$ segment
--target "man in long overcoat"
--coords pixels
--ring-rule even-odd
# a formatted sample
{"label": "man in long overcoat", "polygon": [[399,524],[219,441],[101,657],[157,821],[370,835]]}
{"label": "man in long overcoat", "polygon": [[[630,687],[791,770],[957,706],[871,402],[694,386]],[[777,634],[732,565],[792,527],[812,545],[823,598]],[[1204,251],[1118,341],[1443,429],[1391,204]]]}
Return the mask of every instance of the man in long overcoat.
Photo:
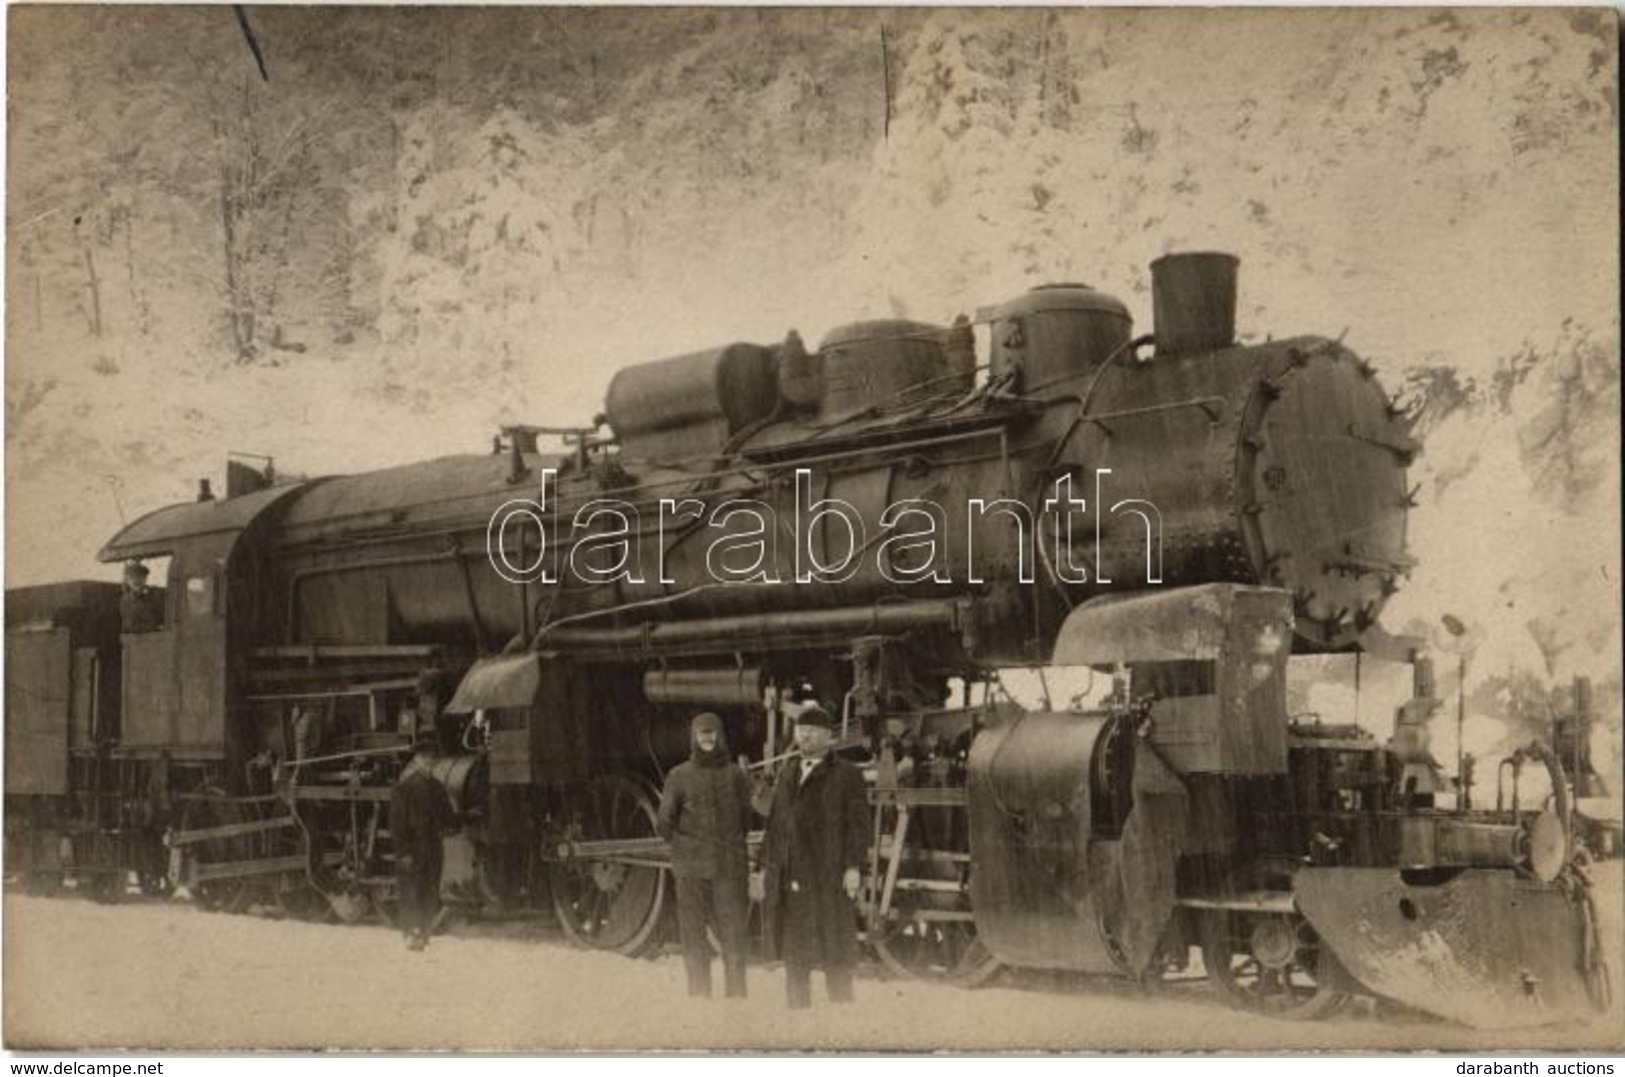
{"label": "man in long overcoat", "polygon": [[763,853],[765,871],[764,914],[769,950],[784,959],[787,977],[787,998],[791,1009],[811,1006],[811,970],[822,966],[831,1002],[852,1002],[857,946],[854,902],[861,880],[861,867],[867,857],[870,832],[866,792],[861,773],[829,752],[833,736],[831,715],[814,702],[796,715],[796,755],[781,769],[773,792]]}
{"label": "man in long overcoat", "polygon": [[400,926],[411,950],[426,948],[440,906],[439,895],[443,865],[443,837],[456,823],[456,814],[444,785],[433,775],[433,766],[438,753],[438,738],[432,729],[419,730],[415,743],[418,751],[391,792],[389,824],[394,851],[399,903]]}
{"label": "man in long overcoat", "polygon": [[668,774],[657,818],[657,832],[670,843],[677,894],[677,911],[690,996],[711,996],[711,949],[706,930],[708,924],[715,930],[722,952],[727,997],[744,997],[749,899],[746,831],[750,817],[750,783],[743,769],[729,759],[723,723],[715,714],[701,713],[691,721],[692,757]]}

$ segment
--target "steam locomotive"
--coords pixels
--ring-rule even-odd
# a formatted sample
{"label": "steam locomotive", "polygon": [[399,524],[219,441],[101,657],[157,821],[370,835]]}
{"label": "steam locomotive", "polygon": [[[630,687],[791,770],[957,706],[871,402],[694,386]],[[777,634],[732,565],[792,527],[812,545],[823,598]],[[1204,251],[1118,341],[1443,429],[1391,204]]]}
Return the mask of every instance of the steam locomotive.
{"label": "steam locomotive", "polygon": [[[1007,965],[1156,979],[1200,957],[1207,976],[1236,1004],[1292,1017],[1321,1016],[1362,992],[1477,1025],[1545,1022],[1606,1004],[1608,986],[1558,757],[1538,752],[1558,794],[1551,809],[1438,807],[1446,783],[1426,749],[1425,722],[1436,706],[1427,661],[1387,743],[1354,725],[1294,719],[1285,702],[1288,667],[1302,656],[1355,650],[1405,573],[1406,468],[1420,447],[1366,363],[1336,341],[1312,335],[1243,346],[1233,340],[1237,263],[1231,255],[1186,252],[1153,263],[1154,335],[1136,337],[1125,305],[1082,284],[1044,285],[947,327],[894,319],[842,326],[809,351],[794,331],[776,346],[739,343],[619,370],[591,428],[504,427],[490,450],[374,472],[293,482],[233,461],[225,496],[157,509],[112,536],[99,558],[162,566],[158,623],[119,626],[117,585],[79,582],[10,591],[7,604],[7,872],[20,881],[70,878],[101,896],[184,885],[201,905],[229,909],[273,901],[300,916],[389,916],[394,900],[387,798],[419,726],[434,727],[445,749],[437,772],[470,822],[467,900],[492,909],[547,909],[579,943],[634,955],[660,941],[672,895],[653,810],[663,771],[687,753],[686,721],[699,708],[717,712],[757,773],[788,754],[788,687],[803,683],[840,717],[840,749],[866,768],[876,834],[856,913],[868,944],[895,971],[975,984]],[[1008,669],[1098,676],[1097,689],[1025,710],[998,690]],[[418,708],[424,677],[456,686],[437,714]],[[542,435],[563,437],[564,452],[540,452]]]}

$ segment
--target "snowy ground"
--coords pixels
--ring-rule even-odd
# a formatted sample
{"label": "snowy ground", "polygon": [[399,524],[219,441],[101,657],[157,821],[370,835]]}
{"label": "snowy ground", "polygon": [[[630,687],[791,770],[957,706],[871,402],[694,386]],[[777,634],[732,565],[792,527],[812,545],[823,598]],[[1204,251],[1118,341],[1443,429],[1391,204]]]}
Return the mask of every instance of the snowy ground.
{"label": "snowy ground", "polygon": [[[1618,1047],[1625,1036],[1619,1014],[1583,1026],[1518,1032],[1465,1030],[1412,1016],[1378,1016],[1367,1006],[1325,1023],[1299,1024],[1237,1013],[1209,1000],[1197,985],[1176,986],[1153,998],[1120,988],[1042,989],[1037,980],[976,991],[863,977],[856,1006],[791,1014],[784,1009],[782,972],[753,965],[748,1001],[691,1006],[683,997],[682,963],[674,954],[641,961],[572,949],[549,933],[462,927],[421,954],[408,952],[394,933],[381,927],[341,927],[206,913],[182,903],[130,903],[112,908],[69,897],[41,898],[7,894],[4,906],[5,1042],[8,1047],[363,1048],[536,1050],[566,1048],[794,1048],[1170,1050],[1212,1048],[1264,1051]],[[1620,983],[1621,894],[1618,862],[1599,881],[1616,985]]]}

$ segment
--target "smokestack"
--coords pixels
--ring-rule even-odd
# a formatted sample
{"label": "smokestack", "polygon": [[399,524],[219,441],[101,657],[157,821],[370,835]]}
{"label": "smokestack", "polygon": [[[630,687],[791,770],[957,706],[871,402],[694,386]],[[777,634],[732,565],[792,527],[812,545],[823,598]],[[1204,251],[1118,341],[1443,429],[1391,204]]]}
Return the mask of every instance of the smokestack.
{"label": "smokestack", "polygon": [[1227,347],[1234,343],[1234,334],[1239,260],[1235,256],[1220,252],[1184,252],[1162,256],[1151,264],[1156,355],[1175,355]]}

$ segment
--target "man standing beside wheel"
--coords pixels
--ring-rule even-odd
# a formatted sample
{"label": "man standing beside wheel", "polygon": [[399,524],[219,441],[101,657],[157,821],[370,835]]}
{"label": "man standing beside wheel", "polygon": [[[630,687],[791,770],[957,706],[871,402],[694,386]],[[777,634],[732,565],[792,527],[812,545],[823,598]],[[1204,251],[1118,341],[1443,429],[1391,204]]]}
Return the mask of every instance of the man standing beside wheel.
{"label": "man standing beside wheel", "polygon": [[750,809],[750,783],[741,767],[729,760],[723,724],[716,714],[702,712],[691,720],[691,758],[673,769],[666,781],[657,818],[656,831],[670,843],[673,873],[676,879],[678,919],[690,997],[711,996],[711,954],[706,925],[713,927],[722,950],[726,997],[744,997],[748,908],[748,865],[746,835]]}
{"label": "man standing beside wheel", "polygon": [[830,753],[834,725],[828,712],[814,702],[796,714],[795,739],[797,752],[780,771],[773,791],[763,853],[765,872],[764,915],[769,950],[785,960],[788,1005],[795,1010],[811,1006],[811,969],[822,966],[830,1002],[845,1003],[853,1001],[853,970],[858,956],[854,905],[869,841],[867,798],[861,773]]}
{"label": "man standing beside wheel", "polygon": [[439,894],[443,864],[443,836],[455,826],[456,816],[447,791],[432,771],[438,752],[438,738],[432,728],[418,730],[415,741],[416,754],[391,792],[389,821],[394,850],[399,903],[399,921],[409,949],[417,951],[425,949],[439,909]]}

